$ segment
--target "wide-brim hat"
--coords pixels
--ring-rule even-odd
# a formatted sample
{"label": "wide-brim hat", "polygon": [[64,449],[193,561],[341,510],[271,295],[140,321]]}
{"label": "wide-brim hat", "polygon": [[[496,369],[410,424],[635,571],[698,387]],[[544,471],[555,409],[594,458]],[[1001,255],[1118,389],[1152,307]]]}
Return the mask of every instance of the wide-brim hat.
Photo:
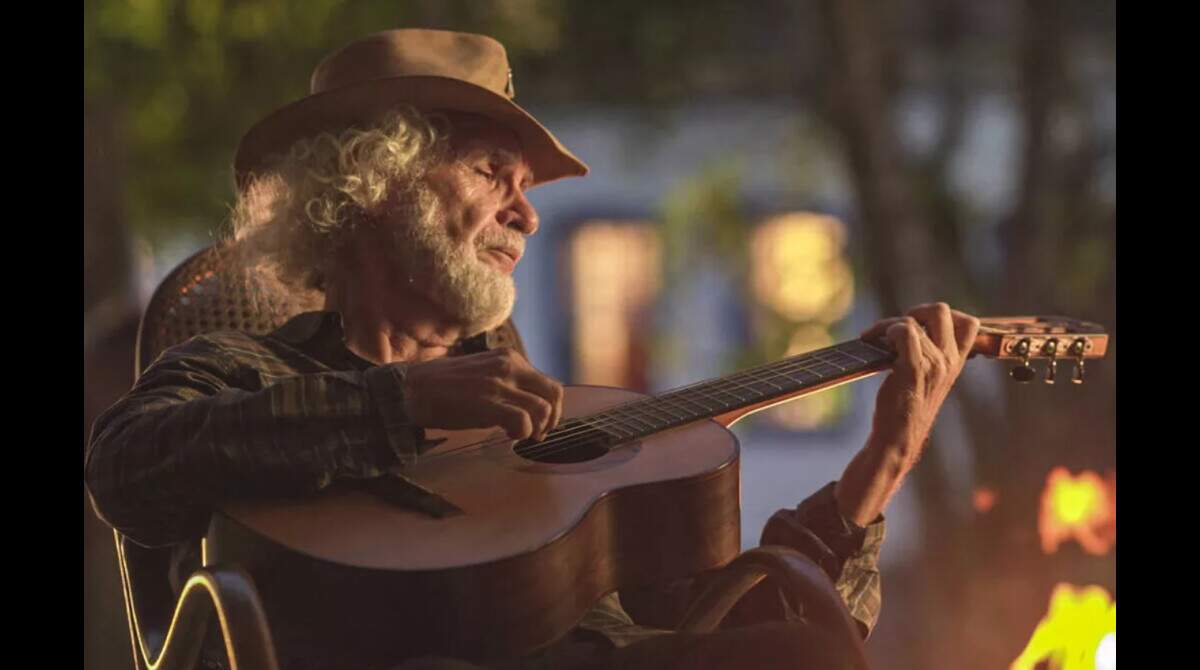
{"label": "wide-brim hat", "polygon": [[272,156],[285,153],[294,142],[319,133],[372,122],[404,104],[426,112],[446,110],[474,113],[494,120],[516,132],[533,173],[533,185],[565,177],[586,175],[588,167],[561,144],[554,135],[514,101],[513,77],[504,47],[497,40],[481,35],[429,29],[401,29],[377,33],[356,41],[324,59],[314,70],[307,96],[272,113],[252,127],[240,141],[234,159],[235,178],[240,188],[250,176],[267,168]]}

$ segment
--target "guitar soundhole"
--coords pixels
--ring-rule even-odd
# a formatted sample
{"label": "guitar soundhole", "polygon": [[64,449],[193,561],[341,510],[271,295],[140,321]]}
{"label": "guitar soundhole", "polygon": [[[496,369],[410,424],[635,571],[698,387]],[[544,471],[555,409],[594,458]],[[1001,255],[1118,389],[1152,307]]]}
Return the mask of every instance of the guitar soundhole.
{"label": "guitar soundhole", "polygon": [[543,441],[539,442],[528,439],[519,442],[512,448],[517,455],[528,460],[541,463],[561,464],[580,463],[597,459],[609,453],[614,439],[607,434],[598,431],[567,424],[553,431]]}

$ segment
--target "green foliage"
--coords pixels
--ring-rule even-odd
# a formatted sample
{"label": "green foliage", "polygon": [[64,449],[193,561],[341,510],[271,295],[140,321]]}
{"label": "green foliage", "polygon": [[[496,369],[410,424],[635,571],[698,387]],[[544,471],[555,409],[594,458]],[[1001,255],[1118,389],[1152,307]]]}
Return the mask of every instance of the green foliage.
{"label": "green foliage", "polygon": [[715,262],[736,278],[744,274],[748,240],[747,225],[739,193],[742,167],[737,162],[717,161],[702,168],[693,176],[682,181],[663,198],[660,217],[664,253],[665,281],[668,290],[679,282],[696,263]]}

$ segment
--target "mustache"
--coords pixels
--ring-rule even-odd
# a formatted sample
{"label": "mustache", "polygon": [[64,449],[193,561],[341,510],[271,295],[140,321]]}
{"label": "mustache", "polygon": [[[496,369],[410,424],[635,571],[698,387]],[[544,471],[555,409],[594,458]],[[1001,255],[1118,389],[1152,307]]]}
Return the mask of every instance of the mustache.
{"label": "mustache", "polygon": [[476,239],[476,246],[479,250],[499,247],[513,249],[523,254],[525,247],[525,237],[519,233],[504,233],[498,232],[493,232],[481,233]]}

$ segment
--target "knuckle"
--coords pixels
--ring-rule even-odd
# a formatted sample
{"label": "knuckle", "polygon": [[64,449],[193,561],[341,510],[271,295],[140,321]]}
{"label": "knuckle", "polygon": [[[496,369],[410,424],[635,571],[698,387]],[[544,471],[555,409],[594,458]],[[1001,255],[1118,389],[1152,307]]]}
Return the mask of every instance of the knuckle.
{"label": "knuckle", "polygon": [[502,359],[514,363],[520,361],[520,354],[514,349],[510,347],[503,347],[500,354]]}
{"label": "knuckle", "polygon": [[495,364],[494,368],[497,373],[502,376],[509,376],[515,371],[515,363],[508,356],[501,356],[495,359]]}

